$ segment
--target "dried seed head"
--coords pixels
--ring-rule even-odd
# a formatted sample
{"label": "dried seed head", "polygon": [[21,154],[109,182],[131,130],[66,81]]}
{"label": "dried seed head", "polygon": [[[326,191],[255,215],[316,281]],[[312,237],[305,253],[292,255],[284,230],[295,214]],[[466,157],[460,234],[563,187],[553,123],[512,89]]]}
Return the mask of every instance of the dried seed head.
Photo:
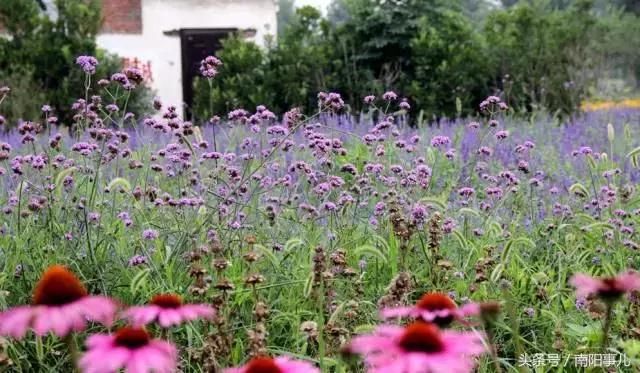
{"label": "dried seed head", "polygon": [[216,270],[221,271],[225,270],[227,268],[231,265],[231,262],[223,258],[218,258],[220,259],[215,259],[213,262],[213,266]]}
{"label": "dried seed head", "polygon": [[223,291],[230,291],[234,289],[235,287],[232,282],[228,279],[224,278],[222,278],[213,286],[217,289]]}
{"label": "dried seed head", "polygon": [[263,283],[265,281],[265,277],[263,275],[259,274],[251,274],[245,279],[245,283],[252,286]]}
{"label": "dried seed head", "polygon": [[243,257],[244,260],[249,263],[252,263],[256,261],[260,258],[260,254],[256,252],[251,252],[244,254]]}
{"label": "dried seed head", "polygon": [[300,326],[300,331],[309,339],[315,340],[318,336],[318,326],[316,322],[312,321],[304,321]]}

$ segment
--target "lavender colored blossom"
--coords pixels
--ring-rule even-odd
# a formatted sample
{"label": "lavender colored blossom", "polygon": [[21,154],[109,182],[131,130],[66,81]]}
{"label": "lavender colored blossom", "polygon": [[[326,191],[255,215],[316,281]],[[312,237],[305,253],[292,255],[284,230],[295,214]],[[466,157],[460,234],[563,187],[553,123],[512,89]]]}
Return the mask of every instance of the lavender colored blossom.
{"label": "lavender colored blossom", "polygon": [[91,75],[95,74],[96,70],[96,66],[97,67],[99,63],[97,59],[95,57],[91,56],[79,56],[76,60],[76,64],[80,66],[83,70],[86,73]]}

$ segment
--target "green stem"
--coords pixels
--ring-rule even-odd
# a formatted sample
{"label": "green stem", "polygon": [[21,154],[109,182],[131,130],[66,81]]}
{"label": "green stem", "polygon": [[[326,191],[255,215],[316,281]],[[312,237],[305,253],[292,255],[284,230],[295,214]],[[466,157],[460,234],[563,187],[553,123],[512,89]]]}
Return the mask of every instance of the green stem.
{"label": "green stem", "polygon": [[79,357],[78,349],[72,334],[69,334],[62,339],[67,347],[73,368],[73,372],[78,372],[78,371],[77,365]]}
{"label": "green stem", "polygon": [[613,315],[613,310],[614,302],[607,302],[606,314],[603,326],[602,345],[602,352],[606,351],[608,344],[609,336]]}
{"label": "green stem", "polygon": [[487,341],[489,345],[490,351],[491,356],[494,368],[494,372],[498,373],[502,372],[496,347],[492,324],[491,326],[489,322],[485,326],[485,330],[487,337]]}

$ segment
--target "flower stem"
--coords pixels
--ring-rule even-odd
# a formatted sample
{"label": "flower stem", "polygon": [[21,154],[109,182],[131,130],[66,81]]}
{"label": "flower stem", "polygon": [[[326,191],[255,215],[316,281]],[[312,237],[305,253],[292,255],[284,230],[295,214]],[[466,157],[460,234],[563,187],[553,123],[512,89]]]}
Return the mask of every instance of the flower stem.
{"label": "flower stem", "polygon": [[62,339],[67,347],[73,368],[73,372],[78,372],[78,360],[79,356],[77,346],[74,339],[72,334],[69,334]]}
{"label": "flower stem", "polygon": [[614,303],[612,302],[607,302],[606,314],[603,326],[602,345],[602,350],[604,351],[607,349],[608,345],[609,335],[612,321],[613,313],[613,309]]}
{"label": "flower stem", "polygon": [[492,326],[488,322],[485,326],[485,330],[487,337],[487,341],[489,345],[492,362],[493,362],[494,370],[497,373],[501,373],[502,371],[500,364],[499,359],[497,352],[496,345],[494,342],[494,335]]}

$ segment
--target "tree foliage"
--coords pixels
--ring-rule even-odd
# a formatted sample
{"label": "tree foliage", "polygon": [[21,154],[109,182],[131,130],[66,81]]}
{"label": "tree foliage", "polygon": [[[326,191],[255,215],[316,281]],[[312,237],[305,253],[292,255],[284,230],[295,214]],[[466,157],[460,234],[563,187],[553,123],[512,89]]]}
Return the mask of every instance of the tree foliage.
{"label": "tree foliage", "polygon": [[[50,16],[51,12],[44,12],[42,8],[43,4],[36,0],[2,0],[0,4],[0,21],[5,27],[10,37],[0,39],[0,66],[2,83],[11,86],[32,86],[56,112],[57,116],[65,123],[70,123],[70,106],[77,96],[83,95],[84,77],[82,72],[75,64],[75,58],[79,55],[97,55],[101,61],[96,76],[102,78],[121,69],[120,62],[117,57],[98,50],[95,40],[101,24],[101,4],[99,0],[55,0],[55,17]],[[40,107],[34,107],[34,100],[12,96],[11,101],[12,111],[15,115],[14,120],[30,118]],[[129,108],[137,112],[144,106],[138,97],[148,95],[147,90],[140,90],[131,97]]]}

